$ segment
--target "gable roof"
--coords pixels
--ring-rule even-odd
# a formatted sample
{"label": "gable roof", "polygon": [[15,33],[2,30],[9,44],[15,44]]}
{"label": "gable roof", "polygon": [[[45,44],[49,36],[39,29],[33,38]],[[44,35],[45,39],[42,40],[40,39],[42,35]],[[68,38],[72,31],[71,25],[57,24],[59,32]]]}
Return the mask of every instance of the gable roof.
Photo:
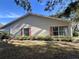
{"label": "gable roof", "polygon": [[25,16],[20,17],[13,21],[1,27],[0,29],[2,29],[18,21],[24,18],[25,17],[32,15],[33,16],[44,17],[45,18],[54,19],[58,21],[63,21],[64,22],[71,23],[71,21],[64,20],[60,18],[54,17],[50,17],[42,15],[35,14],[29,13],[27,14],[23,15]]}

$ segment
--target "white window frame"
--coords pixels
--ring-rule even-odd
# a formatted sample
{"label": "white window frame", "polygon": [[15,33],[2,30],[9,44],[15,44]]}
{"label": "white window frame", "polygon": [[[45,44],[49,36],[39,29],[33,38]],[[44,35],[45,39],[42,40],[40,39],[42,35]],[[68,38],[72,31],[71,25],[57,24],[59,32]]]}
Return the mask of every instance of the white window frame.
{"label": "white window frame", "polygon": [[[56,26],[52,27],[53,32],[53,36],[55,31],[56,33],[56,31],[53,30],[54,27],[57,27],[58,29],[57,33],[58,31],[58,35],[55,35],[56,36],[65,36],[66,35],[65,32],[64,28],[68,27],[66,26]],[[60,30],[60,28],[63,28],[63,30]],[[61,35],[61,33],[62,33],[62,34]]]}

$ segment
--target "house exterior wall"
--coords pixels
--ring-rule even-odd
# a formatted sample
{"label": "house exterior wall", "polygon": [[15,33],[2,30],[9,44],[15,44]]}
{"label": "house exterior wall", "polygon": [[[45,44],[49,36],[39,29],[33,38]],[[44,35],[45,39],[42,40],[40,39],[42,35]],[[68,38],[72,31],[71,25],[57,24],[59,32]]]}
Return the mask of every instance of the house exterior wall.
{"label": "house exterior wall", "polygon": [[[68,36],[71,36],[71,26],[69,25],[69,23],[63,21],[60,21],[61,20],[49,19],[49,18],[45,18],[45,17],[33,16],[33,15],[31,15],[23,18],[24,18],[12,24],[4,29],[4,30],[10,31],[11,34],[13,34],[13,35],[22,35],[22,34],[25,34],[23,33],[23,29],[22,28],[27,28],[30,27],[32,29],[30,30],[31,31],[31,34],[30,34],[31,36],[39,36],[39,35],[50,35],[50,26],[54,27],[53,26],[68,26],[68,30],[69,32],[68,32]],[[22,29],[22,30],[21,30]],[[22,32],[21,32],[22,31]]]}

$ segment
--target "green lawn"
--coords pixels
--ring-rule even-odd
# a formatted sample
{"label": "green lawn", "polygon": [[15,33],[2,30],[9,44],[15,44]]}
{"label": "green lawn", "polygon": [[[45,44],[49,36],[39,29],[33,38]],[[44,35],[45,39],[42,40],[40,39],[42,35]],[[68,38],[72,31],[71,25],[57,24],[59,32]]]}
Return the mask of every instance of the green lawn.
{"label": "green lawn", "polygon": [[24,41],[14,40],[16,41],[11,41],[8,43],[6,43],[0,42],[0,59],[79,59],[79,43],[64,42],[57,42],[53,41],[55,42],[51,41]]}

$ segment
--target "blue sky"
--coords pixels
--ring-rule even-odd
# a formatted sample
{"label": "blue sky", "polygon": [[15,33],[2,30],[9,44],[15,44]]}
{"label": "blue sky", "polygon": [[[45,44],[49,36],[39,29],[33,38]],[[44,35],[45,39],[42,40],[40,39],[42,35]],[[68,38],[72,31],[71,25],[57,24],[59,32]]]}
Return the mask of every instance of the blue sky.
{"label": "blue sky", "polygon": [[[6,24],[14,20],[19,17],[20,17],[25,14],[25,10],[24,12],[23,8],[21,8],[21,7],[16,5],[14,1],[15,0],[0,0],[0,23],[5,24]],[[53,14],[54,14],[62,7],[60,6],[55,6],[54,10],[51,12],[45,12],[44,9],[45,5],[44,7],[44,3],[39,4],[39,2],[38,4],[36,0],[30,0],[31,2],[33,11],[32,12],[37,14],[41,14],[47,16]],[[65,8],[68,4],[70,0],[64,0],[63,3],[64,1],[63,6],[66,2],[67,4],[65,6]],[[61,10],[60,10],[61,12],[64,8]]]}

